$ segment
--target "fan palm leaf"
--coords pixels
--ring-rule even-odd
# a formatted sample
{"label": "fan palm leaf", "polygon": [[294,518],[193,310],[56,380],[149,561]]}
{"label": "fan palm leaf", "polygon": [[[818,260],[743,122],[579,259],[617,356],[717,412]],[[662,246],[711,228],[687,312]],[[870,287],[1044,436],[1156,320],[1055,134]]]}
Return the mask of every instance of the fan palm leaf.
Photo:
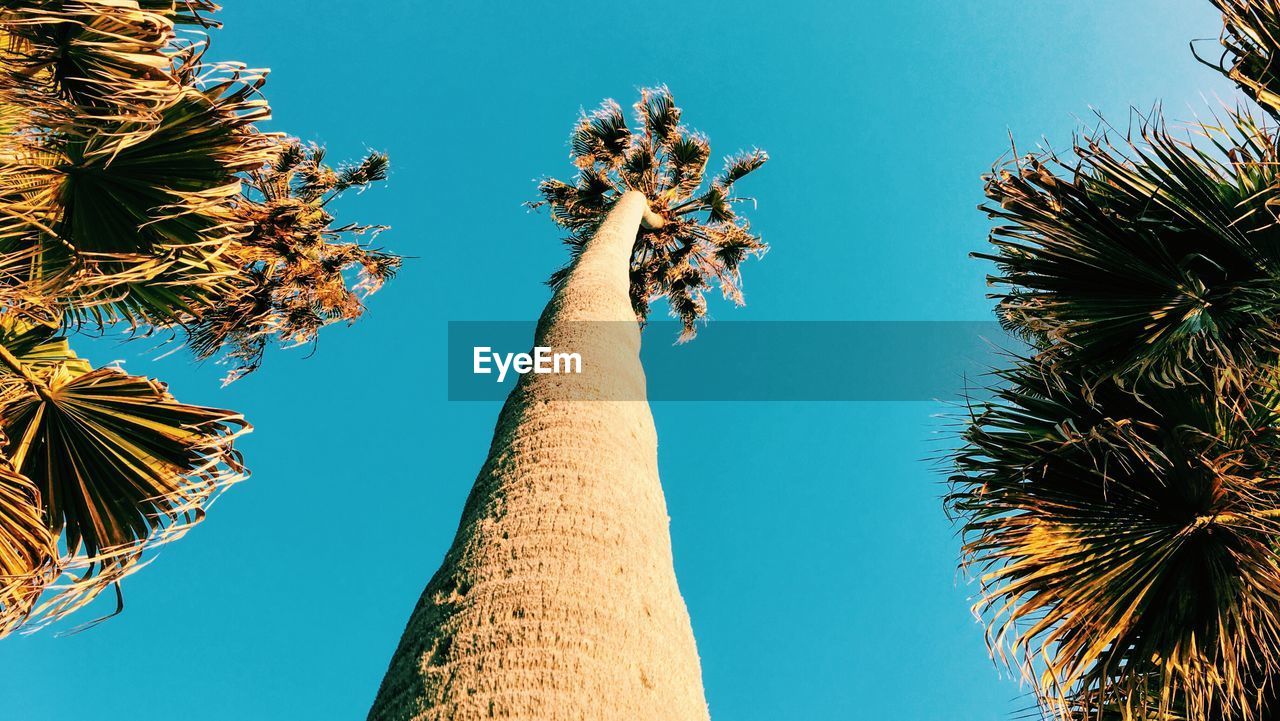
{"label": "fan palm leaf", "polygon": [[979,405],[965,433],[966,447],[957,454],[950,505],[964,520],[966,560],[983,582],[979,609],[990,618],[993,648],[1030,670],[1037,669],[1045,699],[1064,717],[1073,705],[1090,706],[1100,691],[1126,705],[1166,713],[1179,699],[1196,719],[1217,703],[1237,718],[1257,718],[1256,691],[1280,662],[1280,416],[1274,375],[1252,379],[1231,392],[1205,384],[1168,389],[1154,384],[1137,393],[1110,379],[1094,383],[1061,368],[1025,361],[1000,375],[1004,382],[992,403]]}
{"label": "fan palm leaf", "polygon": [[62,536],[68,567],[81,569],[81,579],[45,606],[52,617],[75,609],[134,568],[145,550],[176,537],[203,517],[203,510],[221,489],[243,477],[244,468],[232,442],[249,428],[242,418],[233,412],[178,403],[159,382],[108,367],[94,369],[68,349],[65,339],[55,337],[51,329],[33,325],[11,332],[0,346],[0,429],[11,442],[4,453],[16,472],[31,480],[38,491],[45,526]]}
{"label": "fan palm leaf", "polygon": [[34,247],[40,248],[39,266],[32,269],[33,277],[44,281],[73,271],[78,288],[66,293],[78,299],[73,313],[103,325],[119,320],[164,324],[190,316],[216,296],[236,269],[220,257],[230,242],[248,229],[235,207],[243,173],[261,167],[273,157],[273,137],[251,132],[251,123],[263,116],[263,108],[244,86],[222,85],[202,91],[185,92],[161,112],[159,125],[104,122],[69,133],[57,130],[17,139],[26,146],[10,153],[11,160],[0,170],[17,189],[0,199],[0,215],[11,219],[0,231],[0,248],[18,252]]}
{"label": "fan palm leaf", "polygon": [[1113,145],[1106,132],[1076,143],[1069,160],[1051,153],[1021,158],[987,176],[988,214],[999,222],[990,239],[997,252],[974,254],[995,262],[1000,272],[989,280],[1007,291],[997,295],[1000,320],[1008,327],[1074,364],[1171,384],[1188,380],[1206,363],[1230,369],[1280,357],[1280,231],[1274,192],[1280,160],[1270,130],[1245,113],[1236,113],[1227,125],[1198,125],[1194,130],[1212,142],[1208,150],[1173,135],[1157,117],[1143,123],[1139,141]]}
{"label": "fan palm leaf", "polygon": [[0,7],[0,22],[5,27],[6,50],[0,57],[0,67],[10,79],[7,88],[25,98],[58,97],[81,112],[114,117],[145,117],[148,112],[170,101],[179,88],[170,75],[171,44],[174,38],[173,22],[164,13],[140,8],[136,3],[95,0],[61,0],[57,2],[9,2]]}

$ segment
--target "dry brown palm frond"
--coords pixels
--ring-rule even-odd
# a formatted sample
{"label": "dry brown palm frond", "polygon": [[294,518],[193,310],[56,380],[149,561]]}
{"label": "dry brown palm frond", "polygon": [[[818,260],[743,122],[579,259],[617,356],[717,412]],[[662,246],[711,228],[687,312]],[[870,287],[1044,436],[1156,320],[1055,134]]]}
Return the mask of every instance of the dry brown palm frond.
{"label": "dry brown palm frond", "polygon": [[58,551],[55,537],[44,523],[38,491],[30,480],[14,472],[3,452],[4,442],[0,436],[0,636],[4,636],[22,625],[30,617],[47,586],[58,574]]}
{"label": "dry brown palm frond", "polygon": [[1277,64],[1277,51],[1280,47],[1280,3],[1275,0],[1210,0],[1223,16],[1224,24],[1221,39],[1224,52],[1218,63],[1206,63],[1217,68],[1233,81],[1248,95],[1269,111],[1273,116],[1280,117],[1280,68]]}
{"label": "dry brown palm frond", "polygon": [[[400,258],[360,241],[359,236],[377,237],[383,226],[337,225],[325,207],[345,191],[363,188],[386,177],[387,157],[373,152],[359,164],[334,169],[324,164],[323,150],[293,141],[284,143],[274,163],[250,173],[249,194],[239,202],[238,211],[252,231],[229,247],[226,258],[237,266],[238,291],[226,294],[216,307],[206,309],[188,329],[191,348],[203,359],[224,352],[235,367],[225,380],[232,381],[257,368],[267,344],[275,340],[290,346],[314,342],[321,328],[337,321],[353,322],[364,313],[363,298],[379,289],[400,267]],[[348,276],[353,269],[356,277],[353,283]]]}

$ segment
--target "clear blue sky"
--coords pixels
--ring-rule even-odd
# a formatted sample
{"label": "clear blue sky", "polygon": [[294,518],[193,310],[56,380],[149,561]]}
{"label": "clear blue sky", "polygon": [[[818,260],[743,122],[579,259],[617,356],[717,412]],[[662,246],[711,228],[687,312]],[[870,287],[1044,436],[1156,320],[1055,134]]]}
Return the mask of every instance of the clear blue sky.
{"label": "clear blue sky", "polygon": [[[219,367],[192,367],[183,356],[151,364],[134,348],[93,345],[94,361],[129,358],[128,368],[166,378],[182,400],[241,409],[258,429],[242,443],[256,475],[222,499],[206,523],[127,583],[125,615],[77,637],[41,635],[0,641],[2,721],[120,721],[173,716],[189,721],[362,719],[411,608],[453,535],[463,500],[486,451],[498,405],[445,401],[446,320],[534,319],[548,296],[542,280],[563,261],[556,228],[520,207],[542,174],[568,175],[566,137],[577,110],[611,96],[629,106],[637,86],[667,82],[692,125],[709,133],[717,155],[759,144],[774,160],[742,188],[760,199],[754,222],[774,250],[747,270],[747,309],[713,308],[723,319],[988,319],[982,264],[965,255],[985,242],[978,176],[1005,150],[1009,131],[1027,148],[1043,134],[1060,146],[1095,106],[1123,125],[1130,104],[1145,108],[1162,98],[1169,115],[1186,119],[1226,85],[1188,55],[1188,39],[1216,37],[1219,23],[1205,0],[898,0],[894,2],[457,2],[310,0],[228,0],[212,55],[274,70],[268,88],[278,128],[328,144],[336,157],[353,157],[367,147],[387,150],[395,163],[390,183],[342,205],[345,219],[393,224],[384,244],[414,258],[357,327],[330,329],[316,354],[274,352],[261,372],[222,391]],[[954,567],[958,543],[939,506],[941,475],[924,460],[938,451],[941,403],[662,403],[654,406],[679,575],[698,636],[711,712],[717,721],[846,720],[995,721],[1025,707],[1020,689],[993,669]]]}

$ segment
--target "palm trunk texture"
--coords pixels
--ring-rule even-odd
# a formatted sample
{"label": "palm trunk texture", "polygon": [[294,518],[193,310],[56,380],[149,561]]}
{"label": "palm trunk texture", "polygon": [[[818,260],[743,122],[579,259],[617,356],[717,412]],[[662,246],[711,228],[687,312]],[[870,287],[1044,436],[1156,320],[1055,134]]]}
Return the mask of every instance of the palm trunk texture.
{"label": "palm trunk texture", "polygon": [[478,719],[518,719],[522,721],[704,721],[709,719],[690,620],[674,576],[667,510],[657,470],[656,435],[649,405],[645,398],[645,377],[639,360],[640,332],[628,295],[630,254],[642,219],[650,219],[646,197],[632,190],[620,199],[542,314],[534,345],[582,354],[580,375],[524,375],[502,408],[487,459],[470,494],[453,544],[414,610],[368,717],[370,721],[470,721]]}

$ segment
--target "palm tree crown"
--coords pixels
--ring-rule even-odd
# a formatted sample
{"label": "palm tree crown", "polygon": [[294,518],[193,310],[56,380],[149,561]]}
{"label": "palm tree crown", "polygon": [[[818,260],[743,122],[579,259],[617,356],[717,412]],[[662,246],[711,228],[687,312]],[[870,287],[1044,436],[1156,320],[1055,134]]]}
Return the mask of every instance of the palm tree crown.
{"label": "palm tree crown", "polygon": [[[622,108],[611,99],[580,119],[571,135],[571,156],[579,171],[573,184],[548,178],[538,186],[543,199],[530,206],[549,205],[554,221],[571,232],[566,241],[575,259],[618,198],[629,189],[644,192],[653,215],[637,235],[631,266],[631,299],[639,320],[644,320],[654,299],[666,297],[672,314],[684,324],[682,339],[692,338],[706,311],[705,290],[715,282],[730,301],[742,304],[740,263],[748,257],[765,253],[766,245],[734,207],[745,199],[734,194],[734,183],[766,163],[768,155],[759,149],[729,157],[722,172],[704,184],[711,149],[706,137],[680,124],[681,113],[667,87],[643,89],[635,108],[638,130],[628,128]],[[551,285],[558,286],[566,277],[568,266],[552,276]]]}
{"label": "palm tree crown", "polygon": [[[177,29],[183,25],[215,27],[208,0],[0,1],[0,383],[0,578],[0,636],[36,616],[55,618],[78,609],[138,566],[146,549],[177,537],[198,520],[216,492],[246,475],[234,441],[249,425],[235,412],[182,404],[160,382],[111,367],[95,368],[72,352],[66,336],[77,329],[170,334],[189,343],[199,358],[218,357],[235,365],[231,379],[258,366],[267,341],[310,342],[323,324],[360,316],[360,298],[394,273],[399,259],[343,237],[379,228],[336,224],[324,207],[338,194],[385,178],[386,157],[376,153],[357,165],[335,169],[325,166],[323,151],[256,127],[271,112],[261,94],[265,73],[206,60],[207,39]],[[362,277],[348,283],[353,267]]]}
{"label": "palm tree crown", "polygon": [[1018,158],[987,176],[988,213],[998,221],[986,259],[996,262],[997,313],[1004,325],[1031,342],[1032,351],[999,374],[993,401],[973,404],[955,462],[949,506],[964,522],[966,563],[982,582],[978,607],[989,621],[993,649],[1032,677],[1048,714],[1063,719],[1264,719],[1278,712],[1273,686],[1280,671],[1280,311],[1280,193],[1273,57],[1280,4],[1247,0],[1215,0],[1225,18],[1223,71],[1260,102],[1267,121],[1243,109],[1227,113],[1226,122],[1197,124],[1181,139],[1156,114],[1122,142],[1108,130],[1084,135],[1065,158],[1050,152]]}

